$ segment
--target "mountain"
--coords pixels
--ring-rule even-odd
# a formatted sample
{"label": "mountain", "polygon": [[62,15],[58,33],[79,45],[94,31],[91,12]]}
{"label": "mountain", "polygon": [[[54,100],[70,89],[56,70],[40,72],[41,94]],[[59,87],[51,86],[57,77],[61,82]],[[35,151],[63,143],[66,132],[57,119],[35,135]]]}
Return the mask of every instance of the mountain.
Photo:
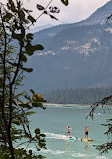
{"label": "mountain", "polygon": [[41,30],[45,30],[44,29],[53,27],[54,26],[50,24],[46,24],[48,25],[45,25],[34,27],[31,29],[31,32],[35,33],[33,32],[37,31],[36,32]]}
{"label": "mountain", "polygon": [[99,8],[89,17],[85,20],[79,23],[79,24],[84,25],[88,25],[101,24],[105,24],[106,22],[107,17],[111,15],[112,13],[112,6],[111,8],[112,4],[112,0],[110,0],[110,1],[105,4],[105,5],[100,8]]}
{"label": "mountain", "polygon": [[28,59],[28,67],[33,67],[34,71],[30,74],[26,76],[28,77],[25,81],[25,88],[27,87],[28,89],[32,88],[36,91],[45,92],[60,88],[62,89],[67,88],[97,87],[112,86],[112,45],[112,27],[111,23],[108,25],[104,25],[103,21],[108,14],[110,15],[110,11],[112,10],[112,0],[104,6],[100,8],[94,13],[86,20],[79,23],[62,25],[57,26],[38,32],[34,34],[34,44],[39,43],[43,45],[45,49],[43,51],[39,51],[35,52],[33,56]]}
{"label": "mountain", "polygon": [[[48,29],[45,29],[41,31],[34,34],[35,36],[35,38],[41,39],[45,39],[44,38],[53,36],[60,32],[62,30],[66,30],[64,29],[71,28],[77,26],[91,25],[100,24],[102,25],[103,23],[105,26],[107,18],[107,17],[111,15],[112,13],[112,0],[110,0],[110,1],[105,4],[105,5],[100,8],[99,8],[91,15],[85,20],[82,21],[77,23],[68,24],[64,24],[53,27],[49,27]],[[108,22],[111,23],[111,21]]]}

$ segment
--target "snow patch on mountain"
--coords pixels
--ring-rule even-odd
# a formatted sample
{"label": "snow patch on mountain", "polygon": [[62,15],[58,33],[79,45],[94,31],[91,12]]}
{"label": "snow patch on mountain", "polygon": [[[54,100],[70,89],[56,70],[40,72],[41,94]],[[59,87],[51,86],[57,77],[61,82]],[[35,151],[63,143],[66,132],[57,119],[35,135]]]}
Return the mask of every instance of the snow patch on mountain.
{"label": "snow patch on mountain", "polygon": [[70,47],[69,46],[65,46],[60,49],[62,50],[66,50],[64,51],[70,50]]}
{"label": "snow patch on mountain", "polygon": [[97,43],[99,46],[101,43],[98,39],[94,38],[93,37],[93,42]]}
{"label": "snow patch on mountain", "polygon": [[111,33],[112,33],[112,28],[110,27],[105,30]]}
{"label": "snow patch on mountain", "polygon": [[[63,50],[67,51],[71,50],[79,52],[81,54],[88,55],[89,57],[89,53],[90,53],[94,52],[97,48],[98,47],[102,44],[101,43],[97,38],[90,38],[92,39],[88,39],[88,41],[82,44],[79,43],[79,41],[67,40],[65,46],[64,46],[59,50]],[[94,46],[95,47],[92,46],[93,44]]]}
{"label": "snow patch on mountain", "polygon": [[91,48],[91,44],[89,43],[85,43],[84,45],[80,46],[74,48],[74,50],[76,50],[81,54],[83,54],[89,56],[90,52],[93,52],[97,49],[93,48],[95,49]]}
{"label": "snow patch on mountain", "polygon": [[37,56],[49,55],[49,54],[53,55],[57,54],[56,53],[50,50],[45,52],[36,53]]}

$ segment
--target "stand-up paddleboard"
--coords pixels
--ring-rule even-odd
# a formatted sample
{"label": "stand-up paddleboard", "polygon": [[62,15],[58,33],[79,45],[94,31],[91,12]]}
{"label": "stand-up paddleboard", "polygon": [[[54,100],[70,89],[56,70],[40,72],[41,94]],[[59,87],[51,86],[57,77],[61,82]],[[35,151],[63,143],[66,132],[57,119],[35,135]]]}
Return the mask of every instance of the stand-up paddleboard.
{"label": "stand-up paddleboard", "polygon": [[76,139],[77,138],[71,137],[67,137],[69,138],[67,139],[72,141]]}
{"label": "stand-up paddleboard", "polygon": [[87,139],[82,138],[81,141],[90,142],[94,142],[94,139],[89,138]]}
{"label": "stand-up paddleboard", "polygon": [[80,138],[76,137],[69,136],[71,137],[64,136],[65,141],[66,140],[73,141],[78,139],[81,140]]}

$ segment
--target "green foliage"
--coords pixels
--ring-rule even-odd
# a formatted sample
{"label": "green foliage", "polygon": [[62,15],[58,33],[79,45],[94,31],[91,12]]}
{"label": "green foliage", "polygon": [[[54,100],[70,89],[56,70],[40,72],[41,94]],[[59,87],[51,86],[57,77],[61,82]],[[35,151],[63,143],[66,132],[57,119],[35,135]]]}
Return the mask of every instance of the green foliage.
{"label": "green foliage", "polygon": [[[38,44],[32,46],[33,35],[30,33],[26,34],[26,30],[30,24],[32,24],[37,21],[30,15],[30,11],[24,9],[22,5],[21,1],[16,1],[15,4],[12,0],[8,0],[7,6],[1,4],[0,30],[1,39],[0,42],[0,49],[1,47],[0,54],[0,106],[1,104],[0,111],[0,141],[1,139],[0,148],[0,154],[1,158],[13,158],[11,159],[18,158],[43,158],[42,156],[37,154],[35,156],[31,150],[26,150],[31,142],[36,146],[38,152],[41,148],[45,148],[46,143],[43,134],[42,136],[40,130],[37,138],[37,134],[33,135],[30,130],[29,123],[27,116],[31,115],[35,113],[32,107],[40,107],[44,109],[42,103],[44,100],[43,98],[39,99],[35,99],[35,101],[24,91],[19,93],[19,88],[24,78],[23,71],[31,73],[34,70],[31,68],[27,68],[23,66],[27,61],[27,57],[33,55],[35,51],[44,49],[42,45]],[[16,49],[12,44],[15,39],[18,44]],[[26,143],[26,149],[21,147]],[[23,97],[25,98],[25,102],[22,101]],[[22,142],[24,138],[26,142]],[[35,91],[31,91],[33,92],[32,97]]]}
{"label": "green foliage", "polygon": [[[14,159],[14,158],[18,159],[22,158],[23,159],[33,159],[33,158],[37,159],[45,158],[42,156],[37,154],[33,154],[33,152],[30,148],[29,152],[28,149],[30,143],[35,145],[37,152],[42,148],[46,148],[45,134],[41,134],[40,128],[35,129],[33,135],[30,129],[28,117],[29,116],[35,113],[33,109],[35,107],[39,107],[45,109],[41,103],[45,101],[39,93],[36,94],[33,90],[31,90],[32,96],[31,98],[25,91],[19,93],[19,85],[20,87],[24,78],[23,72],[31,73],[34,69],[23,67],[27,61],[28,56],[32,56],[35,51],[42,50],[45,48],[40,44],[32,45],[33,36],[31,32],[27,34],[26,30],[30,28],[30,26],[34,24],[38,18],[36,19],[31,15],[31,11],[24,8],[23,3],[19,0],[16,1],[12,0],[7,0],[7,5],[0,3],[0,61],[0,117],[0,141],[1,139],[0,148],[0,158],[3,159],[10,158]],[[43,15],[45,12],[53,19],[57,19],[47,11],[47,7],[45,8],[40,5],[37,5],[37,9],[41,11],[43,10]],[[17,49],[11,44],[15,42],[17,43]],[[23,97],[26,100],[23,103]],[[27,147],[23,149],[23,145]],[[65,5],[67,4],[63,2]],[[54,9],[57,10],[57,8]]]}
{"label": "green foliage", "polygon": [[[107,153],[111,150],[112,150],[112,118],[109,119],[108,118],[106,124],[101,124],[104,126],[108,127],[108,129],[105,133],[108,137],[108,141],[106,143],[99,145],[95,145],[96,149],[98,149],[100,152],[100,154]],[[103,110],[104,110],[104,113],[106,113],[105,108],[107,107],[109,111],[109,109],[108,104],[112,105],[112,95],[110,95],[105,97],[101,100],[100,100],[91,106],[91,110],[86,118],[91,117],[93,120],[94,116],[94,113],[98,106],[101,105]],[[103,106],[105,105],[106,107]]]}
{"label": "green foliage", "polygon": [[108,142],[100,145],[95,146],[97,150],[98,149],[100,152],[100,154],[106,153],[110,153],[108,152],[112,150],[112,139],[111,141],[112,133],[112,117],[111,119],[107,119],[107,123],[106,124],[102,124],[102,125],[107,127],[108,130],[104,133],[108,136]]}
{"label": "green foliage", "polygon": [[[57,20],[58,20],[55,16],[50,13],[59,13],[60,11],[60,9],[55,6],[54,7],[50,6],[48,10],[48,7],[53,0],[51,0],[48,6],[46,7],[43,6],[39,4],[37,4],[37,9],[43,13],[41,14],[46,14],[47,15],[51,18]],[[61,1],[66,7],[69,3],[68,0],[61,0]]]}
{"label": "green foliage", "polygon": [[41,133],[40,132],[40,129],[36,129],[35,132],[37,134]]}
{"label": "green foliage", "polygon": [[38,4],[37,5],[37,9],[39,10],[43,10],[46,9],[42,6]]}
{"label": "green foliage", "polygon": [[[31,68],[22,68],[23,70],[29,73],[33,71],[33,69]],[[23,61],[23,60],[22,59],[22,61]]]}
{"label": "green foliage", "polygon": [[32,33],[28,33],[26,36],[27,41],[30,42],[31,42],[32,39],[33,41],[33,34]]}
{"label": "green foliage", "polygon": [[26,46],[26,48],[25,53],[29,55],[29,56],[33,55],[34,51],[39,50],[43,50],[44,49],[42,45],[35,45],[33,46],[29,41]]}
{"label": "green foliage", "polygon": [[108,130],[104,133],[107,134],[107,136],[111,136],[112,130],[112,118],[108,119],[107,120],[107,124],[101,124],[104,126],[108,127]]}
{"label": "green foliage", "polygon": [[[42,159],[46,158],[41,155],[37,155],[33,154],[32,150],[27,151],[22,148],[17,148],[19,149],[14,149],[15,157],[17,159]],[[2,150],[1,149],[0,147],[0,155],[1,159],[11,159],[11,155],[8,149],[4,148],[2,148]],[[5,153],[2,151],[3,149],[4,149]]]}
{"label": "green foliage", "polygon": [[35,20],[37,19],[33,18],[30,14],[28,17],[28,18],[30,21],[31,23],[32,21],[32,24],[37,21]]}
{"label": "green foliage", "polygon": [[67,6],[69,4],[68,0],[61,0],[62,3]]}

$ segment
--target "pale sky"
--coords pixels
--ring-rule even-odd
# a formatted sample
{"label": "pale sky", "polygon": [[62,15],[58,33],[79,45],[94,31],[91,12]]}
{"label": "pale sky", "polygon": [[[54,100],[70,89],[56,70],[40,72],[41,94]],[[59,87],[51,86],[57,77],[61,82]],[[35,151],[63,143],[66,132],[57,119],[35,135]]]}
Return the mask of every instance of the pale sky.
{"label": "pale sky", "polygon": [[[58,21],[54,20],[53,20],[47,16],[46,15],[42,15],[39,19],[36,24],[36,26],[40,26],[48,24],[55,25],[67,23],[73,23],[78,22],[87,18],[88,17],[95,11],[100,7],[107,3],[107,2],[111,0],[69,0],[69,5],[67,7],[65,6],[60,2],[62,0],[53,0],[53,2],[49,5],[52,6],[56,6],[60,9],[60,13],[55,15],[58,19]],[[25,0],[24,0],[25,4],[28,8],[32,8],[34,11],[33,16],[34,14],[35,18],[36,18],[42,13],[35,8],[36,4],[39,4],[44,6],[45,8],[51,0],[30,0],[30,2]]]}
{"label": "pale sky", "polygon": [[[73,23],[78,22],[87,18],[88,17],[95,11],[100,7],[107,3],[107,2],[111,0],[69,0],[69,5],[67,7],[62,4],[61,1],[62,0],[53,0],[53,2],[49,5],[51,6],[55,6],[59,8],[60,9],[60,13],[54,15],[58,18],[58,21],[52,19],[46,15],[42,15],[38,20],[35,25],[35,27],[49,24],[54,25],[69,23]],[[36,7],[36,4],[39,4],[44,6],[45,8],[51,0],[20,0],[24,2],[25,6],[29,9],[33,10],[33,14],[36,19],[41,13],[41,11],[38,11]],[[7,0],[0,0],[1,2],[5,2]]]}

